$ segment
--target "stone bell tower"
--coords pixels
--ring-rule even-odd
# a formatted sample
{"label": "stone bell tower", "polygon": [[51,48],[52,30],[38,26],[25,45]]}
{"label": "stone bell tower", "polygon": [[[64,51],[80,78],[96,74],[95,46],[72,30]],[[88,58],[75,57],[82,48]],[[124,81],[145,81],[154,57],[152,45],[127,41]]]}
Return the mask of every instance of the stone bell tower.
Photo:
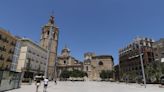
{"label": "stone bell tower", "polygon": [[[56,75],[55,72],[56,74],[55,70],[56,72],[55,67],[56,69],[55,63],[57,59],[55,58],[57,58],[57,54],[58,40],[59,32],[58,28],[55,23],[54,21],[54,17],[52,16],[50,16],[50,18],[47,24],[42,27],[41,39],[40,40],[40,46],[47,50],[48,50],[48,47],[50,52],[48,63],[47,72],[47,76],[49,79],[53,79]],[[50,36],[51,33],[49,32],[52,32],[52,35]],[[50,44],[51,42],[51,46]]]}

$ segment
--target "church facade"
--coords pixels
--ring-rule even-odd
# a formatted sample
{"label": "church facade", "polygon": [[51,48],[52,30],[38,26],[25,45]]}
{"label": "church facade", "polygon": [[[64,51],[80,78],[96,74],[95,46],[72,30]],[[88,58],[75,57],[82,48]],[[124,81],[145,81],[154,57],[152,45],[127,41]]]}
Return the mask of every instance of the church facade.
{"label": "church facade", "polygon": [[62,72],[62,71],[66,70],[71,71],[76,70],[83,71],[83,64],[81,62],[70,55],[70,49],[66,47],[62,49],[60,57],[59,55],[57,59],[58,63],[57,61],[57,66],[58,78]]}
{"label": "church facade", "polygon": [[83,71],[87,73],[88,75],[88,79],[92,81],[94,81],[101,80],[100,75],[101,71],[105,70],[109,70],[111,71],[113,70],[114,62],[113,57],[110,55],[97,55],[93,53],[89,52],[84,54],[85,59],[83,63]]}

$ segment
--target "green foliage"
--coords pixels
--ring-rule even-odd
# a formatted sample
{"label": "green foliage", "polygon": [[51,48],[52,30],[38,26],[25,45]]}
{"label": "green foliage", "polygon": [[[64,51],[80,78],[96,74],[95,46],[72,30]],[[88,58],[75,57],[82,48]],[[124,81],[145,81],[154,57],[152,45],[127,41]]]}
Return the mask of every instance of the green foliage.
{"label": "green foliage", "polygon": [[70,76],[70,72],[66,70],[62,71],[62,73],[60,75],[61,78],[69,78]]}
{"label": "green foliage", "polygon": [[85,72],[77,70],[70,71],[66,70],[62,71],[62,72],[60,76],[62,78],[67,78],[71,77],[78,78],[79,77],[81,78],[88,75],[85,73]]}
{"label": "green foliage", "polygon": [[107,70],[102,70],[100,74],[100,78],[104,80],[109,79],[113,77],[113,71]]}
{"label": "green foliage", "polygon": [[163,76],[164,74],[164,63],[161,63],[161,69]]}
{"label": "green foliage", "polygon": [[145,69],[146,79],[150,81],[148,82],[158,82],[159,84],[160,77],[162,74],[162,70],[161,63],[159,62],[154,62],[148,65],[147,66]]}
{"label": "green foliage", "polygon": [[136,82],[140,79],[140,77],[137,73],[137,71],[133,70],[135,71],[130,71],[123,74],[123,77],[124,81],[129,82],[131,83]]}

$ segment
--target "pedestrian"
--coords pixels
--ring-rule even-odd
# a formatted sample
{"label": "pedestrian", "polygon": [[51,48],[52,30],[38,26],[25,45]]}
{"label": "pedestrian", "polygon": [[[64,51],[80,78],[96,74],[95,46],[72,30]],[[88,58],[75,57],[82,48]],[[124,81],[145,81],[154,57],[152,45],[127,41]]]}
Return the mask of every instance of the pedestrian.
{"label": "pedestrian", "polygon": [[48,84],[48,80],[49,82],[48,78],[45,78],[44,81],[44,92],[46,92],[46,91]]}
{"label": "pedestrian", "polygon": [[128,78],[127,77],[125,79],[127,85],[128,81]]}
{"label": "pedestrian", "polygon": [[56,80],[54,81],[57,86],[57,81]]}
{"label": "pedestrian", "polygon": [[38,89],[40,85],[41,80],[39,79],[41,78],[36,78],[36,92],[38,92]]}

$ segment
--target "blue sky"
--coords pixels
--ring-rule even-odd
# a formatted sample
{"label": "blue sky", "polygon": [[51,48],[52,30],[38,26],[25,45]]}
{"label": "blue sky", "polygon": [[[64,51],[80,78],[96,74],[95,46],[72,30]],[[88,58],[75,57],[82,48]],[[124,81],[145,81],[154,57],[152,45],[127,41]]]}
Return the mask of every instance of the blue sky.
{"label": "blue sky", "polygon": [[82,61],[84,59],[82,55],[86,52],[94,52],[98,55],[105,54],[109,54],[113,56],[115,60],[115,64],[119,63],[118,62],[118,49],[123,47],[132,41],[134,37],[139,36],[149,37],[157,40],[160,38],[164,37],[164,0],[0,0],[0,27],[10,31],[12,34],[27,37],[39,42],[41,31],[41,27],[48,22],[49,17],[54,10],[55,20],[60,30],[59,47],[58,51],[60,55],[61,50],[66,44],[71,50],[71,54],[76,58]]}

